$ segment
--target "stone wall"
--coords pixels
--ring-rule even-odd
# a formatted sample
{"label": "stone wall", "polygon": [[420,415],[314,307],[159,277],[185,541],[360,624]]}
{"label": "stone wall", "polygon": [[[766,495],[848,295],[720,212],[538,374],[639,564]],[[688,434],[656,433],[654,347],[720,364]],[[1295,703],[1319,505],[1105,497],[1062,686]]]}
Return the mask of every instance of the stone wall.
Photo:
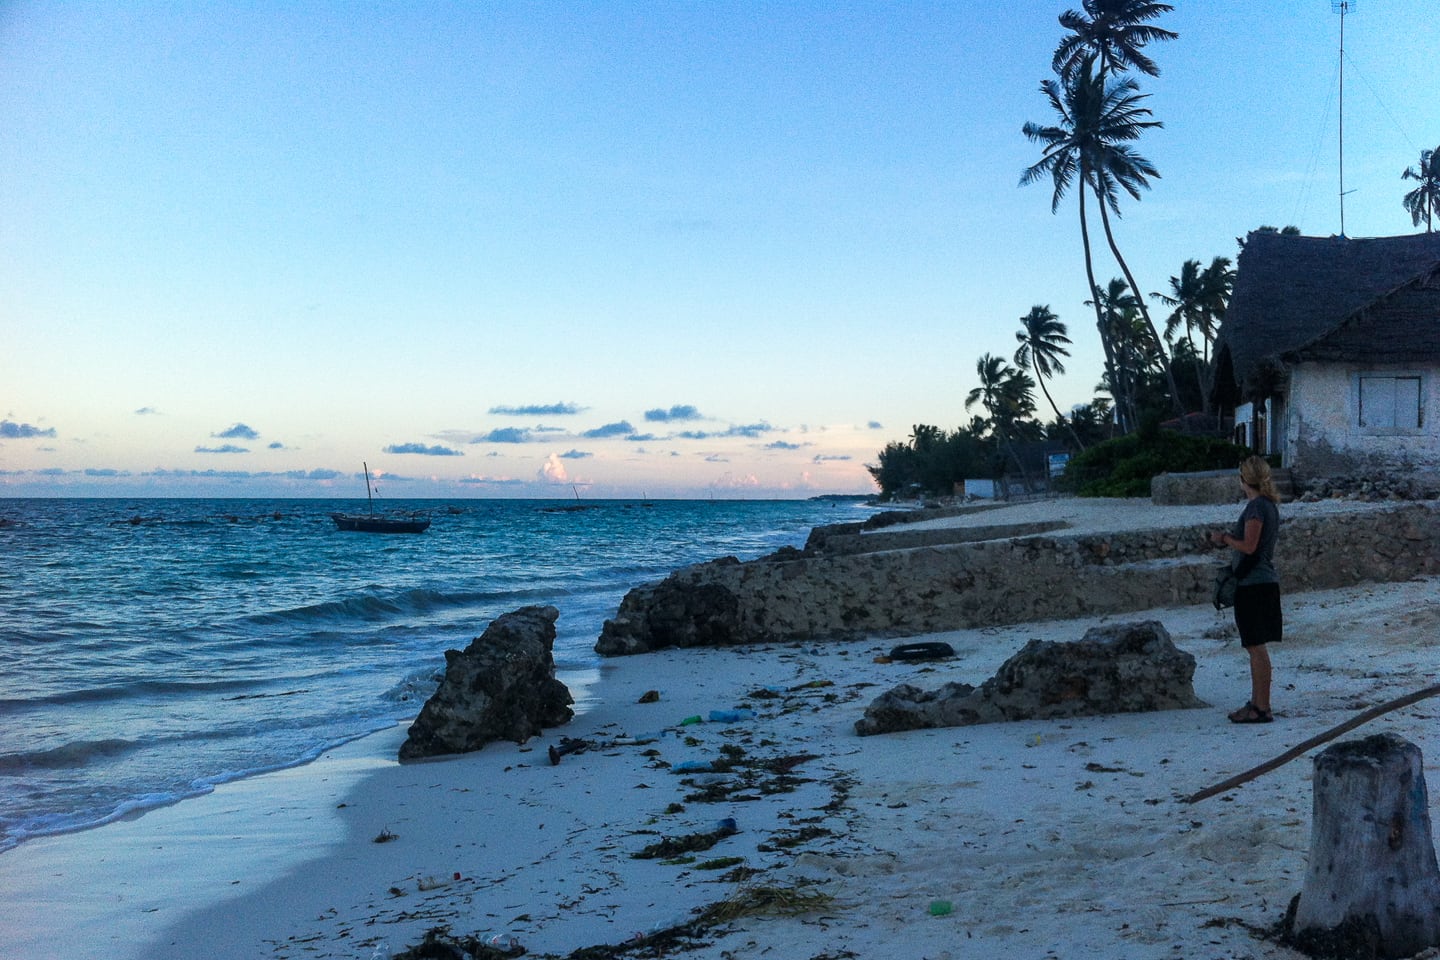
{"label": "stone wall", "polygon": [[[891,536],[869,534],[875,548],[863,553],[793,552],[743,564],[731,558],[681,569],[665,580],[633,589],[624,599],[614,619],[607,621],[595,649],[604,656],[637,653],[665,647],[852,638],[864,635],[901,636],[1001,624],[1113,614],[1208,602],[1215,568],[1226,554],[1206,546],[1207,525],[1107,535],[1035,536],[887,549]],[[1286,593],[1440,574],[1440,504],[1416,502],[1377,512],[1331,514],[1284,519],[1276,560]]]}

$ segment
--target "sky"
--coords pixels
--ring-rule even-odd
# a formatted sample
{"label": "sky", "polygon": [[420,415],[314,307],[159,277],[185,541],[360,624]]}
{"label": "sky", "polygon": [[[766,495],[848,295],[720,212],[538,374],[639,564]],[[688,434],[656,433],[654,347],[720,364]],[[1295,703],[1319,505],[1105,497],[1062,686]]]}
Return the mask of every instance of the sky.
{"label": "sky", "polygon": [[[1073,353],[1050,389],[1063,409],[1094,396],[1102,358],[1088,307],[1074,194],[1052,214],[1050,184],[1019,186],[1020,173],[1041,155],[1021,126],[1055,119],[1040,90],[1069,0],[909,2],[229,2],[4,2],[0,16],[0,496],[364,496],[363,462],[389,497],[793,497],[874,492],[866,465],[919,424],[962,427],[980,355],[1014,356],[1020,316],[1047,304],[1069,328]],[[1147,48],[1162,74],[1138,80],[1159,128],[1136,145],[1162,174],[1138,203],[1125,199],[1115,233],[1143,292],[1164,291],[1185,260],[1236,255],[1238,238],[1265,224],[1323,237],[1341,232],[1340,112],[1343,67],[1344,233],[1353,237],[1413,234],[1401,173],[1440,143],[1440,104],[1433,67],[1440,36],[1433,0],[1361,0],[1343,22],[1329,0],[1178,0],[1160,23],[1180,38]],[[1120,270],[1099,259],[1101,282]]]}

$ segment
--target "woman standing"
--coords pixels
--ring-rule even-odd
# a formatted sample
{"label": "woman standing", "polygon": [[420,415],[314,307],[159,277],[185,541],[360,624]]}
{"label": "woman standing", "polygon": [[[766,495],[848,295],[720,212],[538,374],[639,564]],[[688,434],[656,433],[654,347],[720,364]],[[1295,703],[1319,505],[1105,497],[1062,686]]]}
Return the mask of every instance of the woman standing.
{"label": "woman standing", "polygon": [[1233,563],[1237,578],[1234,618],[1244,648],[1249,655],[1252,691],[1250,701],[1228,716],[1236,723],[1267,723],[1273,720],[1270,698],[1272,668],[1267,645],[1282,640],[1283,625],[1278,575],[1273,564],[1273,551],[1278,538],[1279,518],[1276,493],[1268,464],[1262,457],[1251,455],[1239,467],[1240,480],[1247,502],[1233,530],[1211,532],[1212,544],[1231,547],[1236,553]]}

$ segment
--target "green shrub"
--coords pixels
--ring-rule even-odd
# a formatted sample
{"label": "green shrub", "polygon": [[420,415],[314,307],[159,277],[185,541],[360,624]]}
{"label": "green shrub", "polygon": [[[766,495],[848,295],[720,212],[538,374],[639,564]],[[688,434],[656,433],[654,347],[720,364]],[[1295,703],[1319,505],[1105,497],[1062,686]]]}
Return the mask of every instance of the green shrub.
{"label": "green shrub", "polygon": [[1064,474],[1056,483],[1059,488],[1088,497],[1149,497],[1151,479],[1158,474],[1205,471],[1236,467],[1252,451],[1221,438],[1188,435],[1162,430],[1158,431],[1142,431],[1094,445],[1070,459]]}

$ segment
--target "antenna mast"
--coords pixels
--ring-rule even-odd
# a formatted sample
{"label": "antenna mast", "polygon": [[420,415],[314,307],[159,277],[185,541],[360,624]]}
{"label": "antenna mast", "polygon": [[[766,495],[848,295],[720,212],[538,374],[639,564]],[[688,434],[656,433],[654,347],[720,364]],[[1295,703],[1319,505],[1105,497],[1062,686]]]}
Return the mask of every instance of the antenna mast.
{"label": "antenna mast", "polygon": [[1346,194],[1344,176],[1344,127],[1343,122],[1344,100],[1344,33],[1345,17],[1356,10],[1359,0],[1332,0],[1332,11],[1340,14],[1339,77],[1339,126],[1340,236],[1345,237],[1344,198]]}

